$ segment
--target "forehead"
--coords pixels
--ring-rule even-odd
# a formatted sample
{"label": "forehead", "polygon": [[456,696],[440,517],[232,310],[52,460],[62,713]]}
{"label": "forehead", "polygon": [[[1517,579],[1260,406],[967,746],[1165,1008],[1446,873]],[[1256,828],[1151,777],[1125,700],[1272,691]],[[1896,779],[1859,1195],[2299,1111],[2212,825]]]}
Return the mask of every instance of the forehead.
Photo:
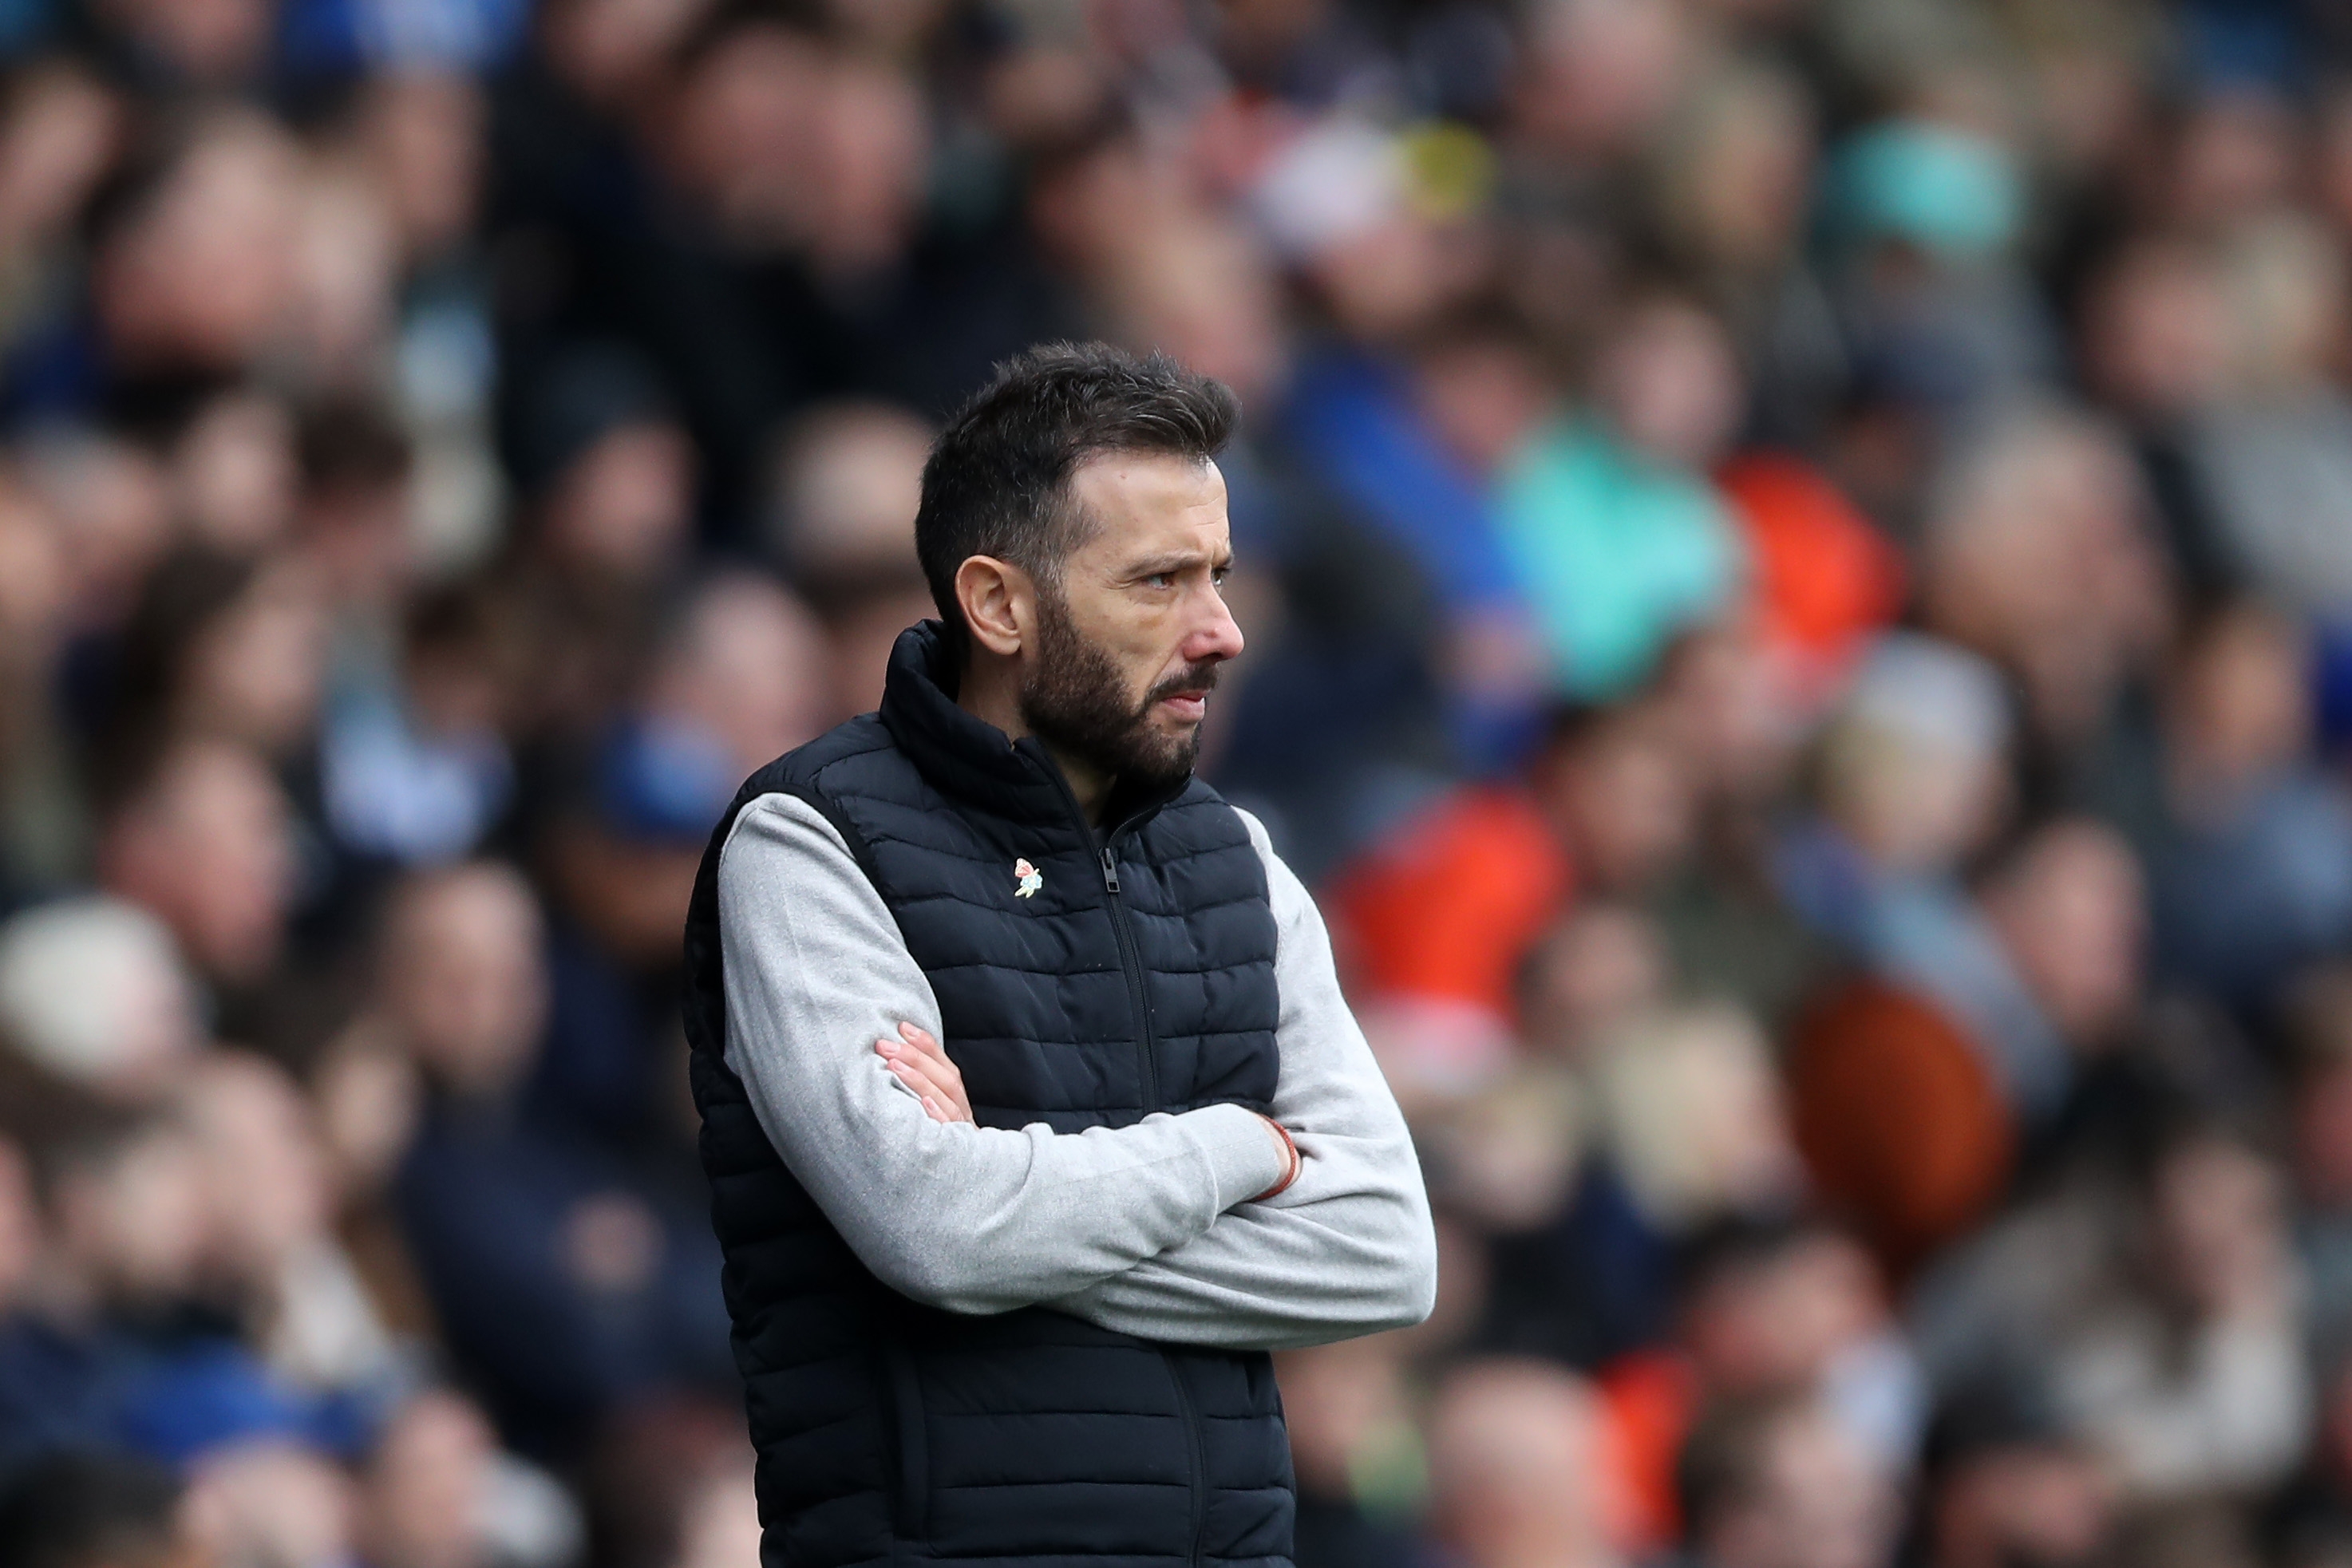
{"label": "forehead", "polygon": [[1227,539],[1226,486],[1216,464],[1171,455],[1110,452],[1087,458],[1072,475],[1069,495],[1093,521],[1092,532],[1077,554],[1109,559],[1172,549],[1223,549]]}

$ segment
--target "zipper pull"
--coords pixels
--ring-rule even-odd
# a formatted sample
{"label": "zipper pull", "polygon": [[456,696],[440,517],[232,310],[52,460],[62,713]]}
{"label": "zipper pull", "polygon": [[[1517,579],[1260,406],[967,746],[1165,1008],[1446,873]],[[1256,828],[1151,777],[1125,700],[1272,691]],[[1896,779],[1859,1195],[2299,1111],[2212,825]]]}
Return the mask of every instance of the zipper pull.
{"label": "zipper pull", "polygon": [[1117,873],[1115,854],[1111,848],[1106,844],[1100,851],[1101,866],[1107,891],[1117,895],[1121,890]]}

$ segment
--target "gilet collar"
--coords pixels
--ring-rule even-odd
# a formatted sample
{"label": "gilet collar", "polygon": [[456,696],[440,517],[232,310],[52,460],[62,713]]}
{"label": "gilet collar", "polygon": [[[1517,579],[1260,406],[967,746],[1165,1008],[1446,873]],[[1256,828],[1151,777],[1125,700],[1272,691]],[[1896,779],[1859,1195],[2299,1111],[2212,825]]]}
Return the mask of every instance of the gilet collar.
{"label": "gilet collar", "polygon": [[[879,716],[894,739],[934,787],[949,797],[1033,825],[1063,820],[1087,830],[1059,766],[1034,736],[1013,742],[1003,731],[958,706],[955,695],[961,679],[940,622],[927,619],[898,635],[889,661]],[[1114,834],[1133,829],[1185,791],[1190,776],[1147,798],[1131,798],[1116,789],[1107,821]]]}

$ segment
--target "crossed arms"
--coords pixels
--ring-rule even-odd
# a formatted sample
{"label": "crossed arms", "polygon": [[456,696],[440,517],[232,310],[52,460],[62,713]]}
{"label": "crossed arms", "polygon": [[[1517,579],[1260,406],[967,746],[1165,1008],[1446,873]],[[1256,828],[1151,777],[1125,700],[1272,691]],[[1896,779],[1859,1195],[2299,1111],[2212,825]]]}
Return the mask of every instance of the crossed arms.
{"label": "crossed arms", "polygon": [[1272,1113],[1297,1148],[1297,1179],[1260,1202],[1290,1171],[1291,1155],[1255,1112],[1227,1103],[1074,1134],[982,1128],[926,1110],[947,1097],[942,1071],[918,1048],[897,1071],[875,1047],[908,1025],[935,1037],[940,1027],[937,1000],[883,903],[830,824],[797,798],[771,794],[744,808],[722,852],[719,878],[730,1065],[743,1081],[769,1140],[863,1261],[895,1290],[947,1311],[985,1314],[1040,1303],[1145,1339],[1238,1349],[1286,1349],[1420,1322],[1434,1301],[1434,1246],[1426,1197],[1403,1121],[1339,992],[1327,934],[1309,896],[1244,814],[1267,871],[1278,933],[1280,1077]]}

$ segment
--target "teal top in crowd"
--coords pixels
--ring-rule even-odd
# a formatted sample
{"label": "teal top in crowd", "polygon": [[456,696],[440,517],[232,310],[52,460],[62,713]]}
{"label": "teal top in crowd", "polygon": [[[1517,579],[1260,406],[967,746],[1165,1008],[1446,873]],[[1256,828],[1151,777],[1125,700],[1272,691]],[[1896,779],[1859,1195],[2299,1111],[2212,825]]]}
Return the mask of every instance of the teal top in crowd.
{"label": "teal top in crowd", "polygon": [[1558,668],[1559,690],[1581,701],[1609,698],[1640,681],[1675,634],[1709,618],[1727,604],[1745,573],[1745,550],[1727,505],[1704,479],[1649,459],[1627,447],[1597,422],[1580,416],[1553,424],[1534,439],[1499,478],[1498,507],[1501,536]]}

